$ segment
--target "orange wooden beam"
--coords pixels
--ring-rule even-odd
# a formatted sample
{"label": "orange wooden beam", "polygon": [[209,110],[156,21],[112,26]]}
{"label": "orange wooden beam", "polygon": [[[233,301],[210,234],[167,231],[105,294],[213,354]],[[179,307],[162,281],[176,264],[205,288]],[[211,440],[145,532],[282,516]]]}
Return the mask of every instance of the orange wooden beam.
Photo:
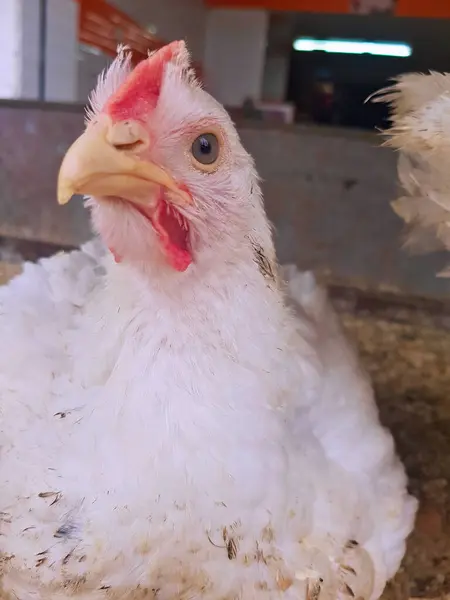
{"label": "orange wooden beam", "polygon": [[432,18],[450,18],[450,0],[399,0],[395,12],[396,16]]}
{"label": "orange wooden beam", "polygon": [[[206,5],[212,8],[247,9],[263,9],[277,11],[284,11],[318,13],[330,13],[349,14],[354,13],[351,0],[205,0]],[[393,16],[430,18],[450,18],[450,0],[397,0],[396,2],[392,1]],[[374,0],[366,0],[368,6],[374,6]],[[360,4],[364,4],[365,0],[360,0]],[[380,3],[386,5],[386,2]]]}
{"label": "orange wooden beam", "polygon": [[300,12],[310,12],[315,13],[319,12],[332,13],[344,13],[348,11],[349,0],[205,0],[206,5],[212,8],[258,9]]}

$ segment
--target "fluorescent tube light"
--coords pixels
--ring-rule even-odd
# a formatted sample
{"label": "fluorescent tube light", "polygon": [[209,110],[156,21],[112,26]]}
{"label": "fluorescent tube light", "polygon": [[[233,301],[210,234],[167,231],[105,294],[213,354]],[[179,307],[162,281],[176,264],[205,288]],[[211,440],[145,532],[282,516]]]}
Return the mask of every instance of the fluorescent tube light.
{"label": "fluorescent tube light", "polygon": [[412,48],[408,44],[392,42],[373,42],[358,40],[319,39],[300,37],[293,42],[293,48],[297,51],[309,52],[314,51],[323,51],[329,53],[358,54],[369,54],[378,56],[397,57],[409,57],[412,53]]}

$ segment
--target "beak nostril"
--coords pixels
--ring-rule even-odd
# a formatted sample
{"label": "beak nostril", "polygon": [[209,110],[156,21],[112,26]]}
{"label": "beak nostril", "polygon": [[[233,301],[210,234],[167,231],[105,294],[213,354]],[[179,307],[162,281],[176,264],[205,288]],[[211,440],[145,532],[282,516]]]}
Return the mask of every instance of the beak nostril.
{"label": "beak nostril", "polygon": [[148,137],[147,133],[140,123],[130,120],[117,123],[108,126],[106,133],[106,141],[115,149],[122,152],[131,151],[136,151],[144,149],[148,144]]}
{"label": "beak nostril", "polygon": [[114,148],[120,151],[134,151],[144,146],[144,142],[141,140],[137,140],[137,141],[125,143],[116,143],[112,144]]}

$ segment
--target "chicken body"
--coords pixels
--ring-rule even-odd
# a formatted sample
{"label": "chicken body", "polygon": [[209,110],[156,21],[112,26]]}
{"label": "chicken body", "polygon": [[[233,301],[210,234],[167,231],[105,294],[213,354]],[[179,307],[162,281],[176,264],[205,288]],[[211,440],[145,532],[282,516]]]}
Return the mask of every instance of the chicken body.
{"label": "chicken body", "polygon": [[379,426],[370,387],[340,332],[334,316],[310,276],[290,273],[291,295],[301,313],[294,317],[286,308],[281,293],[255,270],[214,274],[221,281],[203,281],[199,289],[172,290],[183,297],[184,310],[171,312],[171,297],[166,297],[157,319],[154,310],[163,300],[158,292],[149,293],[138,275],[104,257],[93,244],[86,251],[59,256],[32,266],[1,291],[2,480],[2,589],[21,598],[136,598],[140,597],[181,598],[299,598],[315,591],[323,599],[349,596],[376,597],[400,563],[416,505],[405,493],[405,474],[394,454],[390,435]]}
{"label": "chicken body", "polygon": [[371,388],[313,276],[288,268],[279,276],[256,177],[248,171],[251,235],[204,245],[193,253],[195,262],[184,272],[127,259],[116,262],[100,242],[26,267],[24,273],[0,290],[1,505],[0,528],[0,590],[3,598],[63,600],[75,597],[85,600],[154,598],[158,600],[292,599],[378,598],[388,580],[398,569],[414,519],[416,501],[407,494],[405,472],[396,455],[391,435],[380,424]]}

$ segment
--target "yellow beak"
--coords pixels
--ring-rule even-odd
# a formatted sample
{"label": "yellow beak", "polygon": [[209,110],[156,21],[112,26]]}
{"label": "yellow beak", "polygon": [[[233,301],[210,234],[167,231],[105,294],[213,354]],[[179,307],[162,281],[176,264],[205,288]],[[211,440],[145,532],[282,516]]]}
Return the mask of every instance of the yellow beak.
{"label": "yellow beak", "polygon": [[170,175],[160,167],[148,161],[140,159],[132,149],[141,145],[142,139],[134,139],[136,143],[133,147],[133,137],[127,129],[126,143],[124,143],[124,129],[121,123],[114,125],[109,120],[103,119],[97,123],[90,125],[68,150],[62,162],[58,176],[57,191],[58,204],[66,204],[74,194],[90,195],[100,197],[114,196],[148,206],[154,202],[160,187],[164,187],[175,195],[180,205],[192,204],[191,197],[187,192],[180,188]]}

